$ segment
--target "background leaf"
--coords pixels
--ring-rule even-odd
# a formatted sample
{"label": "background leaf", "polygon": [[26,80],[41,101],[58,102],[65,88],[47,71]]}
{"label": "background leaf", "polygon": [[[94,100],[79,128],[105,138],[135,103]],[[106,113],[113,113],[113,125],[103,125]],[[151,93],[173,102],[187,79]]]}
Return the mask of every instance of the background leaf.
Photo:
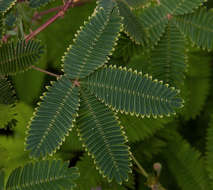
{"label": "background leaf", "polygon": [[[76,168],[68,168],[68,163],[66,164],[59,160],[48,161],[46,160],[47,161],[42,161],[25,165],[22,169],[21,167],[15,169],[11,174],[7,182],[6,188],[9,190],[15,189],[19,190],[23,189],[27,190],[36,189],[47,189],[59,190],[57,189],[68,190],[72,189],[77,185],[73,182],[79,177],[78,169]],[[41,174],[42,171],[42,176]]]}

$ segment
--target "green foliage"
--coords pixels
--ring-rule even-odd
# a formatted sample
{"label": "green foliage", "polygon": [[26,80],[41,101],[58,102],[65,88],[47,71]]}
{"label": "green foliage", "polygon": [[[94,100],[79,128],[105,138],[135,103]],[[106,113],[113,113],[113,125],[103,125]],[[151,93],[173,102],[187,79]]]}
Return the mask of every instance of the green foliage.
{"label": "green foliage", "polygon": [[29,0],[29,6],[33,8],[37,8],[43,6],[52,1],[54,0]]}
{"label": "green foliage", "polygon": [[163,135],[165,139],[166,138],[168,142],[164,152],[164,157],[167,161],[168,166],[175,177],[179,186],[184,190],[192,190],[190,189],[196,190],[209,189],[208,184],[206,178],[206,172],[204,167],[204,161],[201,157],[201,154],[196,150],[190,146],[188,142],[187,142],[177,133],[171,130],[163,131]]}
{"label": "green foliage", "polygon": [[173,114],[175,113],[175,109],[182,107],[182,99],[177,97],[178,91],[173,88],[170,88],[162,83],[156,80],[152,80],[152,78],[147,75],[142,75],[141,71],[138,74],[136,70],[133,73],[131,69],[127,71],[126,68],[117,68],[113,66],[101,68],[83,81],[83,85],[92,93],[93,93],[102,101],[117,111],[128,113],[132,115],[138,115],[150,117],[151,115],[154,117]]}
{"label": "green foliage", "polygon": [[171,0],[169,1],[165,0],[161,0],[160,3],[167,9],[169,14],[174,15],[182,15],[186,14],[191,13],[197,8],[201,6],[205,1],[206,0],[180,0],[182,1],[176,0]]}
{"label": "green foliage", "polygon": [[213,142],[213,116],[211,116],[211,120],[209,124],[209,128],[207,132],[207,146],[206,150],[207,148],[206,163],[206,168],[208,172],[208,175],[211,183],[211,187],[213,190],[213,146],[212,148]]}
{"label": "green foliage", "polygon": [[118,15],[118,10],[113,8],[112,12],[106,11],[102,8],[97,8],[93,14],[90,20],[81,30],[77,32],[78,34],[74,42],[76,43],[69,47],[68,51],[63,59],[64,65],[64,71],[66,76],[73,79],[77,79],[85,77],[92,73],[96,69],[100,67],[109,60],[108,56],[111,52],[117,38],[121,25],[121,19]]}
{"label": "green foliage", "polygon": [[2,104],[0,104],[0,129],[5,127],[6,126],[8,125],[11,120],[15,119],[15,115],[17,114],[16,111],[15,107],[10,105]]}
{"label": "green foliage", "polygon": [[1,77],[0,75],[0,104],[4,104],[9,105],[14,104],[16,100],[14,92],[10,83],[5,77]]}
{"label": "green foliage", "polygon": [[185,69],[186,69],[185,58],[185,42],[184,38],[173,23],[169,23],[167,28],[159,43],[158,44],[152,52],[150,56],[151,56],[150,75],[151,73],[154,78],[160,79],[169,84],[173,86],[177,86],[181,83],[183,82]]}
{"label": "green foliage", "polygon": [[18,190],[47,189],[59,190],[58,189],[64,190],[68,190],[72,189],[77,185],[73,182],[79,177],[78,169],[76,168],[68,168],[68,163],[63,163],[63,162],[59,160],[55,160],[51,161],[45,160],[47,161],[42,161],[34,163],[28,164],[23,167],[16,168],[10,175],[6,185],[7,190]]}
{"label": "green foliage", "polygon": [[13,130],[14,131],[14,135],[12,136],[0,135],[0,149],[1,155],[0,168],[4,168],[6,178],[7,178],[14,168],[18,167],[25,164],[30,161],[28,152],[24,151],[24,139],[26,135],[25,133],[26,131],[27,125],[33,113],[33,108],[28,105],[21,102],[22,103],[18,102],[16,106],[16,109],[18,113],[16,117],[17,122],[16,125]]}
{"label": "green foliage", "polygon": [[[31,69],[26,72],[17,73],[16,75],[12,76],[12,79],[13,85],[16,90],[16,95],[19,100],[29,104],[33,104],[34,103],[38,100],[40,95],[41,95],[41,91],[44,83],[45,77],[46,76],[44,73],[36,71],[37,70]],[[40,59],[38,65],[37,63],[37,67],[44,69],[48,68],[47,67],[47,61],[46,52],[45,55]],[[35,79],[36,77],[36,81]]]}
{"label": "green foliage", "polygon": [[13,120],[16,114],[15,103],[16,99],[14,93],[14,92],[10,83],[6,78],[0,76],[0,128],[4,128],[11,120]]}
{"label": "green foliage", "polygon": [[205,103],[207,97],[209,93],[210,87],[211,70],[210,63],[211,58],[210,54],[204,53],[206,52],[201,52],[195,49],[191,49],[188,54],[188,72],[186,73],[186,77],[184,81],[184,86],[181,87],[181,96],[184,98],[185,102],[183,110],[181,114],[186,120],[190,119],[194,119],[195,117],[199,115],[202,110]]}
{"label": "green foliage", "polygon": [[124,29],[128,36],[130,36],[131,39],[137,43],[144,45],[145,41],[144,40],[144,35],[148,35],[143,30],[143,26],[140,20],[139,19],[122,0],[117,0],[117,7],[118,5],[120,15],[123,17]]}
{"label": "green foliage", "polygon": [[0,170],[0,190],[4,190],[4,171],[2,170]]}
{"label": "green foliage", "polygon": [[150,44],[152,45],[157,44],[157,43],[160,39],[160,38],[163,34],[168,23],[167,13],[168,15],[168,13],[166,9],[161,5],[153,7],[151,6],[146,9],[140,14],[139,13],[139,18],[140,18],[143,25],[145,31],[147,32],[148,36],[144,36],[144,41],[147,41],[149,45]]}
{"label": "green foliage", "polygon": [[4,19],[2,14],[0,14],[0,39],[1,41],[4,33]]}
{"label": "green foliage", "polygon": [[124,0],[128,5],[129,6],[132,8],[137,9],[138,9],[145,6],[145,5],[149,3],[149,0]]}
{"label": "green foliage", "polygon": [[128,140],[133,143],[140,141],[143,141],[148,138],[152,136],[160,130],[164,128],[166,123],[167,123],[166,119],[157,119],[139,118],[135,116],[131,116],[127,115],[119,114],[119,118],[121,122],[121,125],[124,126],[126,133],[127,137],[128,135]]}
{"label": "green foliage", "polygon": [[116,117],[111,110],[102,103],[96,100],[95,96],[90,94],[86,91],[88,93],[81,92],[81,103],[79,116],[77,120],[77,123],[80,137],[89,153],[93,157],[98,168],[103,175],[107,177],[110,182],[113,178],[119,183],[125,180],[128,180],[128,172],[130,172],[129,164],[129,152],[128,148],[125,144],[126,138],[122,133],[122,132]]}
{"label": "green foliage", "polygon": [[28,69],[37,62],[44,50],[44,48],[41,44],[41,43],[37,41],[31,40],[26,43],[26,42],[21,40],[16,43],[12,42],[6,44],[2,44],[0,48],[0,55],[1,59],[0,70],[0,74],[3,75],[14,74],[18,72],[23,71]]}
{"label": "green foliage", "polygon": [[[93,162],[92,161],[89,156],[85,155],[81,157],[81,159],[77,162],[76,166],[78,167],[81,174],[76,183],[77,183],[77,188],[75,189],[82,190],[89,189],[89,190],[98,188],[99,187],[103,190],[121,190],[134,189],[134,178],[132,177],[131,176],[129,181],[124,183],[122,186],[113,181],[113,182],[110,183],[99,175],[98,172],[94,166]],[[83,181],[84,183],[81,182]]]}
{"label": "green foliage", "polygon": [[183,34],[190,38],[192,41],[194,43],[199,47],[210,50],[213,48],[213,29],[212,31],[213,23],[213,16],[211,11],[207,11],[206,9],[202,8],[194,13],[182,16],[179,16],[175,18],[175,22],[177,26]]}
{"label": "green foliage", "polygon": [[60,146],[64,140],[66,135],[68,135],[70,130],[72,129],[72,124],[75,119],[79,104],[78,92],[78,88],[73,85],[70,80],[62,76],[49,90],[50,91],[44,96],[43,101],[38,109],[34,118],[31,122],[31,126],[29,131],[29,135],[27,141],[27,149],[31,151],[31,156],[36,157],[44,157],[48,155],[46,154],[51,154],[57,150]]}
{"label": "green foliage", "polygon": [[5,14],[14,4],[15,6],[15,4],[17,0],[1,0],[0,3],[0,14]]}

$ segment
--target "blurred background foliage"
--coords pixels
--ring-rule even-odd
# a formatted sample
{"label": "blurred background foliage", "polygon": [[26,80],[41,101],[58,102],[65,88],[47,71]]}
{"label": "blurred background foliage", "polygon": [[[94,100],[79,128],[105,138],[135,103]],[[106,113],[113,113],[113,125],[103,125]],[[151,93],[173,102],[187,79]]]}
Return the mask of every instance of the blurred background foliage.
{"label": "blurred background foliage", "polygon": [[[143,119],[132,116],[118,115],[129,139],[131,150],[137,159],[150,174],[156,175],[152,165],[157,162],[161,163],[162,169],[160,177],[160,181],[166,189],[178,190],[182,189],[191,190],[211,189],[209,185],[205,179],[208,178],[204,170],[204,159],[207,149],[206,138],[210,120],[210,117],[213,113],[213,75],[212,65],[213,61],[213,52],[208,53],[198,49],[189,46],[187,68],[186,76],[184,82],[178,86],[181,90],[181,94],[185,101],[185,106],[175,117],[160,119]],[[55,78],[44,74],[34,70],[30,70],[10,78],[14,86],[18,101],[13,109],[10,113],[16,112],[16,116],[8,119],[10,121],[4,129],[0,121],[0,169],[3,167],[7,175],[16,167],[20,166],[29,161],[28,154],[24,151],[24,145],[25,131],[34,110],[40,97],[45,90],[45,86],[50,84]],[[82,6],[70,9],[64,17],[51,25],[37,36],[46,46],[47,50],[39,63],[38,67],[60,74],[61,73],[61,58],[69,45],[71,43],[75,33],[92,12],[95,6],[95,0]],[[60,157],[64,160],[70,160],[70,166],[76,165],[80,170],[81,175],[78,181],[78,190],[122,190],[133,189],[144,190],[148,189],[146,180],[136,169],[130,177],[129,182],[121,186],[113,182],[109,184],[106,180],[101,177],[95,168],[90,157],[84,153],[80,142],[74,129],[67,138],[61,149],[57,152],[56,157]],[[145,51],[139,46],[130,41],[128,37],[122,34],[110,63],[134,68],[145,73],[149,73],[149,52]],[[32,23],[28,15],[23,12],[23,18],[29,23],[24,26],[26,31],[34,30],[49,18],[51,14],[43,16],[42,18]],[[54,1],[54,2],[37,11],[44,10],[61,5],[61,1]],[[208,8],[213,8],[213,2],[209,0]],[[20,10],[26,10],[28,7],[19,7]],[[0,117],[4,115],[2,109],[0,111]]]}

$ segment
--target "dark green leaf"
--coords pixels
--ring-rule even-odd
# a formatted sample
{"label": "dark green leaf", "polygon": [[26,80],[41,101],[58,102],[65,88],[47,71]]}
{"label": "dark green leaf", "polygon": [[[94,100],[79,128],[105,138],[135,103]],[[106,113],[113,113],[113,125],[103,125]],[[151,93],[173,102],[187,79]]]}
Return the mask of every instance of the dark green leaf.
{"label": "dark green leaf", "polygon": [[42,161],[28,164],[23,167],[16,168],[9,177],[6,187],[7,190],[31,190],[35,189],[39,190],[43,189],[44,190],[70,190],[77,186],[76,185],[74,181],[75,180],[79,177],[79,173],[77,168],[68,168],[69,164],[67,163],[63,163],[62,161],[58,160],[49,161],[45,160],[46,161]]}
{"label": "dark green leaf", "polygon": [[26,43],[25,41],[18,41],[17,43],[11,42],[6,44],[2,44],[0,48],[0,75],[5,75],[12,74],[29,69],[32,65],[36,64],[36,63],[41,56],[41,55],[44,51],[44,48],[39,41],[31,40]]}
{"label": "dark green leaf", "polygon": [[170,88],[157,80],[152,80],[152,78],[147,75],[143,75],[140,71],[138,74],[136,70],[133,73],[131,69],[127,71],[126,68],[119,68],[119,69],[114,66],[105,67],[97,71],[92,75],[82,81],[86,88],[97,97],[106,104],[118,111],[137,115],[145,116],[150,117],[151,115],[154,117],[166,115],[174,114],[176,109],[182,107],[182,100],[178,96],[178,91],[172,87]]}
{"label": "dark green leaf", "polygon": [[78,87],[75,87],[71,81],[63,76],[56,82],[54,84],[44,96],[41,104],[37,111],[35,116],[31,123],[29,131],[29,135],[26,142],[27,144],[26,148],[31,151],[31,157],[44,157],[48,154],[53,154],[60,146],[65,139],[65,136],[68,135],[70,130],[72,129],[73,123],[77,114],[76,111],[78,110],[79,102],[78,91]]}
{"label": "dark green leaf", "polygon": [[108,61],[109,57],[107,56],[110,55],[112,51],[120,31],[121,23],[121,18],[118,14],[118,10],[116,8],[111,11],[105,11],[102,7],[96,9],[89,21],[85,25],[85,27],[82,27],[80,31],[78,31],[78,35],[76,35],[76,39],[74,40],[74,44],[69,47],[68,51],[63,59],[64,65],[64,69],[65,75],[73,79],[83,78],[87,76],[93,72],[98,68]]}
{"label": "dark green leaf", "polygon": [[118,183],[122,183],[124,180],[128,180],[128,173],[131,171],[129,165],[130,165],[129,150],[127,145],[125,145],[126,137],[123,135],[122,128],[120,127],[116,117],[112,111],[102,103],[98,101],[94,95],[90,95],[89,91],[83,92],[82,90],[81,95],[81,100],[80,113],[77,122],[79,134],[87,151],[91,154],[94,159],[97,166],[101,174],[107,177],[110,182],[114,178]]}

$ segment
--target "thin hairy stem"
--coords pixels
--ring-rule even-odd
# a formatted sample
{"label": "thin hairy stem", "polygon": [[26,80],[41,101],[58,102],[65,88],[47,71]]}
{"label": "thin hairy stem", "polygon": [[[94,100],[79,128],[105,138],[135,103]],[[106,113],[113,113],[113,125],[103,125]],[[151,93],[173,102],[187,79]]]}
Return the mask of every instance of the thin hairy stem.
{"label": "thin hairy stem", "polygon": [[62,6],[62,7],[58,13],[52,17],[46,22],[41,26],[34,31],[32,32],[28,35],[27,35],[25,39],[26,41],[27,42],[38,34],[46,28],[51,24],[57,20],[58,18],[63,17],[65,13],[71,6],[73,2],[73,0],[70,0],[66,1],[66,2],[64,6]]}
{"label": "thin hairy stem", "polygon": [[36,66],[32,66],[32,68],[38,71],[42,72],[51,76],[53,76],[57,78],[58,78],[61,76],[56,74],[45,70],[37,67]]}
{"label": "thin hairy stem", "polygon": [[38,13],[38,12],[35,13],[32,19],[34,21],[39,20],[37,19],[41,19],[41,17],[47,14],[57,11],[61,10],[63,8],[63,4],[62,6],[60,6],[52,8],[49,9]]}
{"label": "thin hairy stem", "polygon": [[137,166],[140,171],[140,173],[146,177],[147,179],[149,176],[148,174],[145,170],[137,160],[133,155],[132,153],[131,156],[131,157]]}

